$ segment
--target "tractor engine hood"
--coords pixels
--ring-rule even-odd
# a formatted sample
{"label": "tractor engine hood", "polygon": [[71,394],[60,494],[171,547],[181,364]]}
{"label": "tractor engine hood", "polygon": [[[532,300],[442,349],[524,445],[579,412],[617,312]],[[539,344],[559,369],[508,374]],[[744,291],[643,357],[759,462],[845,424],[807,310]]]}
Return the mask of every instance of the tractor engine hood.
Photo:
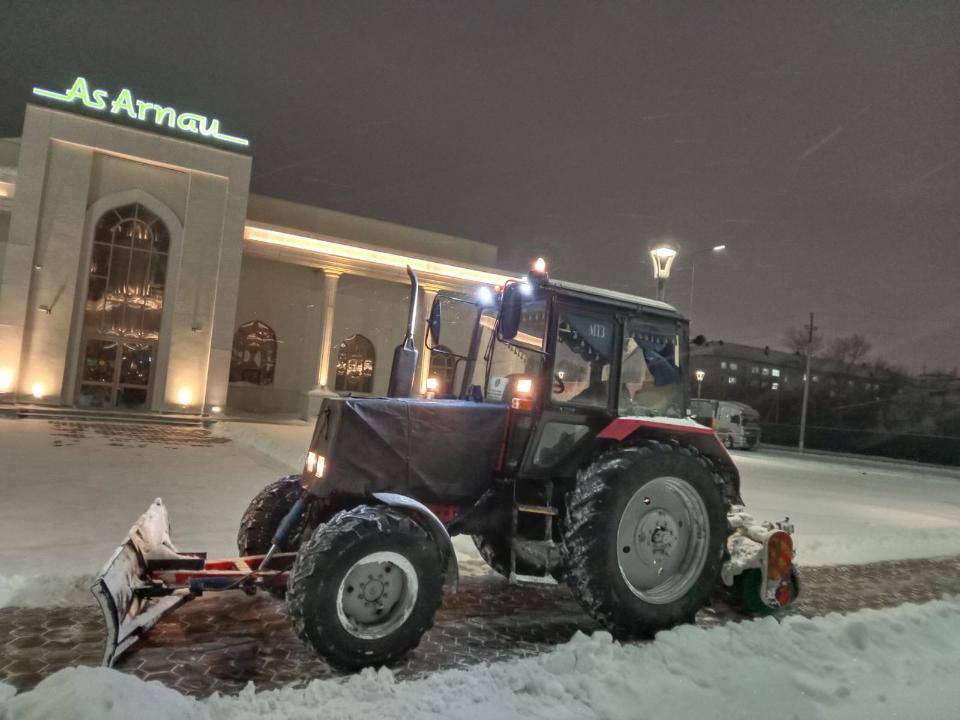
{"label": "tractor engine hood", "polygon": [[302,486],[312,494],[322,498],[338,495],[368,497],[377,492],[390,492],[404,494],[427,504],[462,505],[474,502],[490,487],[500,459],[508,415],[506,406],[462,401],[385,398],[348,398],[325,398],[320,410],[302,476]]}

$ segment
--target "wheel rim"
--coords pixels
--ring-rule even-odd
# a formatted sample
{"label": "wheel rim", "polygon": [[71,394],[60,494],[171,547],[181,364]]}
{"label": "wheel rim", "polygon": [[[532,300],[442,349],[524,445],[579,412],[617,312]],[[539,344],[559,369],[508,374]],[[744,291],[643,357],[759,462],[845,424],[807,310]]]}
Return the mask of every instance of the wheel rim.
{"label": "wheel rim", "polygon": [[701,497],[689,483],[677,477],[658,477],[644,484],[629,500],[621,516],[617,534],[617,555],[620,572],[629,589],[643,601],[653,604],[668,604],[684,596],[697,581],[706,561],[709,542],[709,525],[706,507]]}
{"label": "wheel rim", "polygon": [[395,552],[386,551],[369,554],[353,565],[344,576],[337,595],[337,611],[339,620],[344,629],[352,635],[362,639],[378,639],[387,636],[402,626],[412,612],[418,596],[419,584],[415,569],[405,557]]}

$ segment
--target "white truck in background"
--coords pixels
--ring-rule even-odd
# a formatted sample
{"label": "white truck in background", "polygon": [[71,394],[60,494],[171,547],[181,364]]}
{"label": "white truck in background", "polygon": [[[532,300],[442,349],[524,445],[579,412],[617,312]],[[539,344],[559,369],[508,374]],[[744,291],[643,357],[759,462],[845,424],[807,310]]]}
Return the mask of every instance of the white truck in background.
{"label": "white truck in background", "polygon": [[732,449],[753,449],[759,445],[761,438],[760,414],[754,409],[743,403],[725,400],[691,399],[691,416],[698,422],[714,429],[726,447]]}

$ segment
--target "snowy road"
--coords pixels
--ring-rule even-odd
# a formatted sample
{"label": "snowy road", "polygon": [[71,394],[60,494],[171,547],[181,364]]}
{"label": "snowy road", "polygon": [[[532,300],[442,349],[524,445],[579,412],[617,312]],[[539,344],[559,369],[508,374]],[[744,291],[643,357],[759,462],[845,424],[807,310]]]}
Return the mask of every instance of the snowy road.
{"label": "snowy road", "polygon": [[797,561],[803,565],[826,565],[960,554],[960,469],[945,468],[861,459],[834,458],[814,455],[799,456],[782,451],[733,452],[742,476],[742,495],[751,513],[758,518],[775,520],[788,515],[796,525]]}

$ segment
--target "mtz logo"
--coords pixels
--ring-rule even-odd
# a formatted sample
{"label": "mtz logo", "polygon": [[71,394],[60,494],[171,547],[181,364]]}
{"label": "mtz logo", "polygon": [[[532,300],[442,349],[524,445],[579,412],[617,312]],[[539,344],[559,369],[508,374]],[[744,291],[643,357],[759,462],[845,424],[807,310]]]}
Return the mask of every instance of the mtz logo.
{"label": "mtz logo", "polygon": [[589,325],[589,333],[591,337],[600,338],[605,338],[606,326],[602,324],[596,323]]}

